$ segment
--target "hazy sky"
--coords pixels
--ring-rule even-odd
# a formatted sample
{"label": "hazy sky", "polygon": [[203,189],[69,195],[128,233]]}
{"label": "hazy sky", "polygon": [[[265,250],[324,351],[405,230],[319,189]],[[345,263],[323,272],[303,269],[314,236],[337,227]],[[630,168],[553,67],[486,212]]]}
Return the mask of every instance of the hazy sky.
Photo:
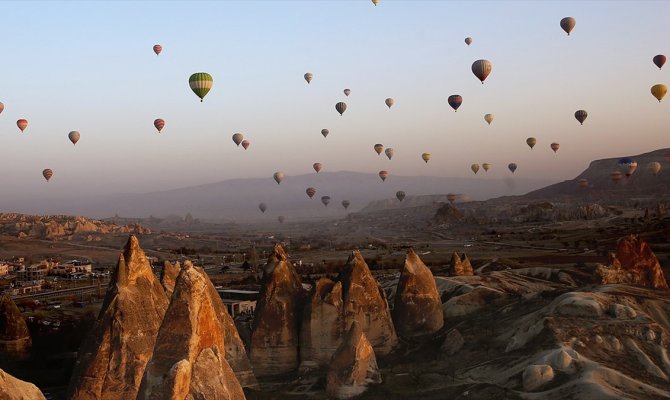
{"label": "hazy sky", "polygon": [[[245,177],[267,177],[270,186],[272,173],[280,169],[288,175],[312,172],[312,163],[322,161],[325,170],[387,171],[400,175],[470,176],[471,163],[491,162],[494,166],[486,178],[508,177],[507,163],[518,163],[517,177],[570,179],[587,167],[591,159],[637,154],[669,145],[670,98],[660,105],[649,93],[653,83],[670,83],[670,65],[660,72],[650,61],[659,52],[670,56],[670,2],[579,1],[475,2],[382,0],[377,8],[368,0],[342,1],[265,1],[177,2],[3,2],[0,15],[2,67],[0,77],[0,101],[6,105],[0,117],[0,185],[4,196],[59,196],[65,193],[145,192]],[[215,85],[203,103],[188,89],[189,74],[202,71],[212,73]],[[493,71],[483,86],[470,72],[472,62],[482,57],[493,61]],[[392,162],[373,153],[375,142],[397,150]],[[575,16],[577,24],[569,38],[558,25],[561,17]],[[247,152],[233,144],[231,135],[241,131],[252,144]],[[461,94],[465,102],[456,114],[447,104],[448,95]],[[82,138],[75,148],[66,138],[70,130],[79,130]],[[590,113],[583,127],[572,116],[580,108]],[[30,124],[24,135],[15,127],[17,118],[27,118]],[[334,109],[337,101],[346,101],[349,107],[342,118]],[[55,177],[47,184],[41,176],[43,168],[53,168]],[[152,126],[156,117],[167,121],[161,135]],[[539,142],[532,152],[524,143],[530,135]],[[420,157],[423,151],[432,151],[433,159],[426,165]],[[487,112],[497,116],[491,127],[482,120]],[[548,146],[554,140],[562,145],[556,156]],[[391,111],[383,104],[386,96],[396,99]],[[158,42],[164,49],[158,58],[151,49]],[[302,78],[307,71],[315,75],[310,86]],[[320,135],[321,128],[331,129],[327,140]],[[475,40],[469,48],[463,41],[467,35]],[[353,91],[347,99],[342,92],[347,87]]]}

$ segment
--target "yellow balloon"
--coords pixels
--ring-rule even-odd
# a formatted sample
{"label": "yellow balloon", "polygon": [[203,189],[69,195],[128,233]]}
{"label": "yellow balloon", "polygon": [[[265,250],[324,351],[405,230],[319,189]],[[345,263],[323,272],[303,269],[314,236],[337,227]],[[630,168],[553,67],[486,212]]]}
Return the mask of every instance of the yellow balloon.
{"label": "yellow balloon", "polygon": [[666,94],[667,94],[668,90],[667,86],[664,84],[657,84],[653,86],[652,85],[651,91],[652,95],[660,102]]}
{"label": "yellow balloon", "polygon": [[432,156],[431,153],[426,153],[428,152],[424,153],[423,153],[421,157],[422,157],[422,158],[426,163],[430,160]]}
{"label": "yellow balloon", "polygon": [[477,173],[478,172],[480,168],[479,164],[473,164],[471,165],[471,169],[476,175]]}

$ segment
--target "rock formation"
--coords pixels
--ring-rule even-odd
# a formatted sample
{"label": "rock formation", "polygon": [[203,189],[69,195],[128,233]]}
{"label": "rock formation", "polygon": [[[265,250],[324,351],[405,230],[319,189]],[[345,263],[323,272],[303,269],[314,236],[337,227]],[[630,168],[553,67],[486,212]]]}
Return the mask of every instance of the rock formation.
{"label": "rock formation", "polygon": [[331,360],[328,368],[326,390],[329,395],[338,399],[347,399],[362,394],[369,384],[376,384],[381,383],[381,376],[377,364],[374,350],[357,321],[353,321],[350,328],[343,341],[336,351]]}
{"label": "rock formation", "polygon": [[178,261],[173,264],[166,260],[161,271],[160,277],[160,281],[167,294],[168,298],[170,298],[173,292],[176,280],[181,268]]}
{"label": "rock formation", "polygon": [[301,329],[301,362],[313,362],[322,365],[328,362],[334,351],[338,348],[349,329],[353,321],[357,321],[377,353],[381,355],[388,355],[397,343],[397,337],[384,291],[374,278],[360,252],[355,251],[349,259],[344,270],[338,277],[336,283],[324,278],[317,282],[311,300],[305,308]]}
{"label": "rock formation", "polygon": [[45,400],[45,398],[41,391],[33,384],[20,380],[8,374],[0,369],[0,399],[5,400]]}
{"label": "rock formation", "polygon": [[160,325],[168,305],[168,299],[162,286],[154,274],[136,236],[131,236],[126,244],[124,252],[120,257],[99,315],[90,335],[81,346],[68,391],[68,398],[72,400],[98,400],[135,399],[145,368],[151,357]]}
{"label": "rock formation", "polygon": [[444,323],[444,319],[441,301],[433,275],[411,248],[407,254],[399,280],[395,298],[393,313],[393,319],[398,335],[408,338],[432,334],[441,329]]}
{"label": "rock formation", "polygon": [[464,253],[461,257],[457,252],[454,252],[451,259],[449,271],[452,276],[473,276],[474,272],[472,266],[468,257]]}
{"label": "rock formation", "polygon": [[177,278],[172,298],[157,336],[152,357],[146,368],[137,400],[190,399],[208,399],[237,400],[245,398],[243,391],[233,371],[225,359],[224,328],[219,319],[223,306],[212,285],[205,273],[194,268],[188,261]]}
{"label": "rock formation", "polygon": [[15,357],[21,357],[31,344],[31,336],[25,321],[18,308],[9,295],[0,296],[0,351]]}
{"label": "rock formation", "polygon": [[616,255],[612,258],[608,267],[599,264],[596,270],[596,274],[601,280],[602,284],[625,283],[657,289],[669,289],[658,260],[653,252],[647,243],[637,235],[630,235],[619,240]]}
{"label": "rock formation", "polygon": [[280,245],[276,245],[264,269],[263,284],[253,320],[250,350],[250,359],[257,376],[275,375],[292,371],[298,367],[298,359],[300,308],[304,292],[300,279]]}

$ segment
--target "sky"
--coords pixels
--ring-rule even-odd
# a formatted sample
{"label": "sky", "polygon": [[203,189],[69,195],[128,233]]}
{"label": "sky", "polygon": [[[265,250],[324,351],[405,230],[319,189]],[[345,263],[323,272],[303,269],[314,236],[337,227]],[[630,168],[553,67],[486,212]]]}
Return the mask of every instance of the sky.
{"label": "sky", "polygon": [[[376,7],[369,1],[268,1],[4,2],[0,15],[2,67],[0,77],[0,100],[6,107],[0,115],[0,186],[5,198],[147,192],[247,177],[267,177],[270,186],[273,172],[284,171],[287,176],[311,173],[313,162],[321,162],[327,171],[345,170],[376,173],[383,168],[393,175],[472,176],[470,164],[488,162],[494,166],[482,180],[509,178],[508,162],[518,163],[517,177],[560,181],[573,178],[594,159],[633,155],[669,146],[670,98],[659,104],[649,93],[653,83],[670,83],[670,64],[660,71],[651,63],[654,54],[670,54],[670,1],[612,1],[381,1]],[[203,70],[214,77],[214,87],[201,103],[188,87],[189,75]],[[483,86],[470,70],[473,61],[483,58],[493,62],[493,70]],[[374,153],[375,142],[396,149],[393,161]],[[559,20],[572,15],[577,23],[570,37],[560,29]],[[248,151],[234,145],[230,137],[239,131],[252,143]],[[448,106],[447,96],[458,93],[465,99],[457,113]],[[586,109],[589,115],[583,127],[572,116],[577,109]],[[81,141],[74,147],[66,137],[71,129],[81,132]],[[30,121],[23,135],[15,125],[19,117]],[[339,100],[349,105],[342,117],[334,109]],[[45,167],[55,172],[47,184],[40,174]],[[157,117],[166,121],[159,135],[152,124]],[[524,142],[531,136],[538,138],[533,151]],[[487,112],[497,117],[489,127],[483,119]],[[160,57],[152,53],[153,44],[164,46]],[[302,77],[307,71],[315,76],[309,86]],[[383,102],[388,96],[396,101],[390,111]],[[427,164],[420,159],[426,150],[434,158]],[[554,155],[548,145],[559,142],[561,149]],[[466,36],[474,38],[471,47],[463,43]],[[323,128],[331,130],[327,139],[320,135]]]}

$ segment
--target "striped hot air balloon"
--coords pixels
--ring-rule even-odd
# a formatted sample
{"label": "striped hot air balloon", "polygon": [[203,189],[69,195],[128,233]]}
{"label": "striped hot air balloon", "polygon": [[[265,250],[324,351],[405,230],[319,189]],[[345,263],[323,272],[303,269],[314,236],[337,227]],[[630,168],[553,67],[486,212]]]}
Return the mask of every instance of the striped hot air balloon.
{"label": "striped hot air balloon", "polygon": [[389,175],[388,171],[382,170],[378,172],[378,174],[382,181],[386,181],[385,180],[388,176]]}
{"label": "striped hot air balloon", "polygon": [[45,178],[47,182],[50,180],[53,175],[53,171],[50,169],[44,169],[42,172],[43,177]]}
{"label": "striped hot air balloon", "polygon": [[581,125],[583,125],[583,123],[586,119],[588,115],[586,111],[584,110],[577,110],[574,115],[576,119],[580,122]]}
{"label": "striped hot air balloon", "polygon": [[246,150],[250,146],[250,142],[246,139],[241,142],[242,147]]}
{"label": "striped hot air balloon", "polygon": [[28,121],[25,119],[19,119],[16,123],[21,132],[24,132],[28,125]]}
{"label": "striped hot air balloon", "polygon": [[401,202],[403,201],[406,196],[405,192],[401,190],[396,192],[396,198]]}
{"label": "striped hot air balloon", "polygon": [[238,146],[240,145],[240,144],[243,140],[244,139],[242,134],[240,133],[235,133],[232,137],[233,142]]}
{"label": "striped hot air balloon", "polygon": [[384,147],[383,145],[378,143],[374,145],[374,149],[377,154],[380,155],[384,149]]}
{"label": "striped hot air balloon", "polygon": [[576,24],[576,20],[572,17],[566,17],[562,19],[561,18],[560,25],[561,27],[567,34],[569,36],[571,31],[572,31]]}
{"label": "striped hot air balloon", "polygon": [[492,64],[489,60],[481,59],[476,61],[472,64],[471,69],[473,73],[483,84],[486,79],[492,70]]}
{"label": "striped hot air balloon", "polygon": [[155,119],[154,124],[155,127],[160,134],[161,131],[165,126],[165,122],[164,120],[159,118],[160,119]]}
{"label": "striped hot air balloon", "polygon": [[346,111],[347,107],[346,103],[342,102],[338,102],[335,106],[337,112],[342,116],[345,111]]}
{"label": "striped hot air balloon", "polygon": [[213,79],[211,75],[207,73],[203,72],[199,72],[191,75],[189,79],[189,83],[190,87],[195,94],[201,99],[201,103],[211,89],[213,85]]}
{"label": "striped hot air balloon", "polygon": [[327,129],[323,129],[322,128],[321,133],[325,139],[328,136],[329,132],[329,130]]}
{"label": "striped hot air balloon", "polygon": [[70,131],[68,135],[69,140],[74,144],[72,145],[76,145],[80,138],[80,133],[77,131]]}
{"label": "striped hot air balloon", "polygon": [[0,104],[0,115],[4,109],[4,105],[1,101]]}
{"label": "striped hot air balloon", "polygon": [[491,167],[493,165],[490,163],[484,163],[483,162],[482,167],[486,173]]}
{"label": "striped hot air balloon", "polygon": [[313,187],[309,187],[306,189],[306,193],[310,199],[316,194],[317,190]]}
{"label": "striped hot air balloon", "polygon": [[159,44],[157,44],[153,46],[153,50],[157,56],[161,53],[162,49],[162,46]]}
{"label": "striped hot air balloon", "polygon": [[450,95],[448,98],[448,103],[455,111],[456,113],[457,109],[462,105],[463,100],[462,96],[458,95]]}
{"label": "striped hot air balloon", "polygon": [[318,162],[313,164],[313,169],[317,172],[315,173],[319,173],[322,168],[322,164]]}

